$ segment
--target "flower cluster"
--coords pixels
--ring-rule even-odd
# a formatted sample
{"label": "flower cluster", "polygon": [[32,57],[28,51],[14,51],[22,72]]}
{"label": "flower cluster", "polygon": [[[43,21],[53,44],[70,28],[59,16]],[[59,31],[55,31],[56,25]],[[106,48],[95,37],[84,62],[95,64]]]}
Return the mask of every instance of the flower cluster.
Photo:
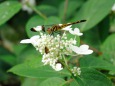
{"label": "flower cluster", "polygon": [[[58,61],[63,58],[64,55],[87,55],[92,53],[93,51],[89,49],[89,46],[87,45],[81,45],[80,47],[76,46],[77,42],[74,38],[72,38],[68,39],[67,36],[66,32],[65,32],[60,36],[61,35],[52,36],[54,35],[44,34],[42,32],[42,27],[40,26],[36,26],[38,27],[34,27],[34,30],[39,31],[39,35],[36,35],[34,36],[29,39],[25,39],[20,42],[23,43],[31,43],[36,49],[37,50],[43,55],[42,60],[43,64],[45,65],[49,65],[54,69],[57,71],[59,71],[63,69],[62,64]],[[71,34],[80,36],[84,34],[82,32],[81,34],[78,28],[75,28],[73,31],[71,27],[72,26],[68,26],[68,27],[62,29],[62,30],[69,31]],[[78,75],[80,75],[80,68],[73,68],[73,74],[75,74],[77,72]]]}
{"label": "flower cluster", "polygon": [[73,67],[73,69],[71,69],[72,72],[74,76],[82,74],[81,73],[81,71],[79,67]]}
{"label": "flower cluster", "polygon": [[21,0],[22,6],[22,10],[26,11],[31,14],[33,11],[27,4],[27,3],[31,5],[31,6],[35,6],[36,5],[36,1],[34,0]]}

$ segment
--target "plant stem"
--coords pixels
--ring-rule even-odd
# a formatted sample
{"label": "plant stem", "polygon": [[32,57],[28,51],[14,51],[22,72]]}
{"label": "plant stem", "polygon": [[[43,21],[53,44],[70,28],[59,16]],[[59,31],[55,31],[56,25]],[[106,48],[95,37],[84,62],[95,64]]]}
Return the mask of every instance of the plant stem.
{"label": "plant stem", "polygon": [[64,62],[60,60],[60,61],[64,66],[64,68],[65,66],[67,70],[72,74],[72,73],[69,67],[65,58],[65,56],[63,56]]}
{"label": "plant stem", "polygon": [[46,16],[37,9],[36,8],[36,7],[31,5],[28,3],[26,3],[31,9],[39,15],[46,20],[48,18]]}

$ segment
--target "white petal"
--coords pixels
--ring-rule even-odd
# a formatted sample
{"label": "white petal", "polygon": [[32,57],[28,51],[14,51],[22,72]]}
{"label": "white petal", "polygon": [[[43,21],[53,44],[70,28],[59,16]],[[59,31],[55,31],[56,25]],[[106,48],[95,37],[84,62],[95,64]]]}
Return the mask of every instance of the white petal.
{"label": "white petal", "polygon": [[77,52],[78,52],[79,48],[76,46],[71,45],[69,46],[72,51]]}
{"label": "white petal", "polygon": [[32,28],[36,31],[41,31],[42,30],[42,26],[39,26]]}
{"label": "white petal", "polygon": [[80,49],[84,50],[88,50],[89,46],[84,44],[80,46]]}
{"label": "white petal", "polygon": [[74,30],[76,34],[76,35],[80,36],[84,34],[80,32],[79,28],[75,28]]}
{"label": "white petal", "polygon": [[92,54],[94,52],[92,50],[88,50],[83,52],[80,54],[89,55],[87,54]]}
{"label": "white petal", "polygon": [[55,70],[58,71],[62,70],[63,69],[61,64],[59,63],[58,62],[55,66]]}
{"label": "white petal", "polygon": [[71,50],[78,54],[87,55],[93,53],[93,51],[89,49],[88,50],[89,46],[87,45],[82,45],[79,47],[71,45],[70,46]]}
{"label": "white petal", "polygon": [[34,35],[36,36],[32,36],[31,39],[32,40],[36,40],[40,38],[40,36],[38,35]]}
{"label": "white petal", "polygon": [[31,43],[31,40],[29,39],[24,39],[23,41],[22,39],[20,43]]}
{"label": "white petal", "polygon": [[112,11],[115,11],[115,3],[112,8]]}
{"label": "white petal", "polygon": [[73,25],[70,25],[66,27],[61,30],[65,30],[68,31],[73,28],[69,28]]}
{"label": "white petal", "polygon": [[71,34],[80,36],[84,34],[79,32],[81,31],[77,28],[76,27],[73,31],[72,29],[68,31],[71,33]]}
{"label": "white petal", "polygon": [[27,39],[21,40],[20,44],[21,43],[32,43],[37,42],[35,41],[39,39],[39,35],[37,35],[30,38],[31,39]]}
{"label": "white petal", "polygon": [[60,27],[62,24],[59,24]]}

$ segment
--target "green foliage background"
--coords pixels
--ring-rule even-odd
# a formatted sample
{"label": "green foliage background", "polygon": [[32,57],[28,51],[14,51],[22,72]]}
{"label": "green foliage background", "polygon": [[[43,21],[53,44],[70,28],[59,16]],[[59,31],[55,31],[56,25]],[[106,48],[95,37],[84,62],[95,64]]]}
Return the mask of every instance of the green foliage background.
{"label": "green foliage background", "polygon": [[[22,5],[20,1],[16,0],[0,0],[0,83],[4,85],[27,86],[115,86],[115,32],[115,11],[111,10],[113,5],[115,2],[114,0],[36,0],[36,6],[34,7],[30,7],[34,10],[32,14],[27,13],[27,12],[22,10]],[[34,27],[39,25],[56,24],[72,22],[83,19],[88,20],[84,23],[74,25],[74,27],[79,27],[80,29],[84,34],[81,38],[81,43],[84,44],[88,44],[90,47],[95,52],[91,55],[87,56],[83,56],[79,61],[80,67],[82,71],[81,75],[72,81],[68,79],[68,81],[65,80],[65,77],[70,77],[71,75],[70,73],[65,70],[58,72],[55,71],[48,66],[44,66],[41,62],[42,57],[39,52],[38,52],[34,49],[32,45],[25,45],[19,44],[20,40],[25,39],[37,34],[36,32],[34,33],[30,31],[30,27]],[[76,58],[74,58],[74,62],[72,59],[71,63],[75,64]],[[43,14],[39,15],[39,13],[40,12]]]}

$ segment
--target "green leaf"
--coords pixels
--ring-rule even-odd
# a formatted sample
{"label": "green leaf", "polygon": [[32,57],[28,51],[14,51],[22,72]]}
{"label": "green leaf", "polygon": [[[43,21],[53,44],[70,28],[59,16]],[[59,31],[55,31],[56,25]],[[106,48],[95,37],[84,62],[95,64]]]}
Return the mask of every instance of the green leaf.
{"label": "green leaf", "polygon": [[68,18],[73,15],[76,9],[80,7],[80,5],[84,2],[81,0],[69,0],[67,4],[66,13],[66,15],[64,15],[64,13],[65,1],[60,4],[59,9],[59,15],[61,19],[64,17]]}
{"label": "green leaf", "polygon": [[41,86],[63,86],[63,83],[66,81],[64,79],[56,77],[51,77],[53,78],[49,78],[44,81],[39,85]]}
{"label": "green leaf", "polygon": [[0,4],[0,25],[4,24],[6,21],[7,21],[18,12],[21,8],[21,6],[19,2],[12,0],[8,1],[6,1]]}
{"label": "green leaf", "polygon": [[108,36],[109,35],[110,23],[110,16],[108,14],[107,18],[106,16],[100,24],[99,22],[99,27],[98,31],[99,29],[99,34],[102,42],[105,41],[105,40]]}
{"label": "green leaf", "polygon": [[46,79],[44,78],[25,78],[25,79],[21,86],[40,86],[40,84]]}
{"label": "green leaf", "polygon": [[79,84],[81,86],[112,86],[112,83],[111,82],[106,76],[99,72],[95,70],[88,68],[82,68],[81,71],[81,75],[79,79],[81,80],[76,80]]}
{"label": "green leaf", "polygon": [[31,44],[29,45],[25,48],[22,50],[18,56],[18,62],[21,63],[28,61],[30,61],[34,58],[41,58],[42,57],[40,53],[39,54],[39,50],[38,52]]}
{"label": "green leaf", "polygon": [[12,53],[4,48],[5,47],[0,46],[0,60],[5,62],[10,65],[15,65],[16,63],[16,56]]}
{"label": "green leaf", "polygon": [[43,4],[45,4],[57,7],[58,9],[59,4],[63,1],[65,0],[45,0],[44,2],[44,0],[40,3]]}
{"label": "green leaf", "polygon": [[[84,32],[82,37],[81,38],[84,44],[87,44],[92,47],[99,50],[100,48],[101,42],[99,32],[97,28],[95,28]],[[94,32],[95,32],[95,33],[94,34]]]}
{"label": "green leaf", "polygon": [[[23,49],[27,47],[27,45],[18,44],[18,47],[17,44],[16,44],[14,45],[13,46],[13,51],[17,57],[20,53],[21,53]],[[21,41],[21,40],[20,39],[20,41]]]}
{"label": "green leaf", "polygon": [[109,70],[110,71],[111,70],[115,72],[115,66],[114,66],[106,61],[103,60],[99,58],[92,56],[84,56],[84,57],[80,59],[80,66],[84,68],[84,67],[87,68],[94,68],[98,69],[102,70],[100,69],[105,70]]}
{"label": "green leaf", "polygon": [[55,16],[50,16],[52,17],[47,17],[49,18],[45,21],[44,25],[45,23],[45,25],[50,24],[48,25],[52,24],[50,25],[55,24],[60,24],[60,22],[61,22],[59,18]]}
{"label": "green leaf", "polygon": [[71,75],[69,73],[64,71],[64,70],[58,72],[51,68],[50,66],[46,65],[46,66],[41,63],[41,59],[39,58],[35,58],[35,59],[25,63],[17,65],[18,66],[15,66],[9,70],[9,72],[13,72],[15,74],[22,76],[34,78],[43,78],[54,77],[59,76],[57,77],[68,76]]}
{"label": "green leaf", "polygon": [[115,65],[115,34],[113,34],[109,36],[104,42],[101,47],[101,49],[102,53],[103,53],[101,57],[111,62]]}
{"label": "green leaf", "polygon": [[57,10],[54,6],[48,5],[40,5],[36,8],[39,10],[44,14],[48,16],[51,15],[57,14]]}
{"label": "green leaf", "polygon": [[110,1],[106,0],[99,0],[101,1],[95,0],[88,0],[81,8],[75,15],[75,16],[72,21],[74,21],[82,19],[86,19],[87,20],[84,24],[80,25],[80,29],[83,31],[89,30],[90,29],[96,25],[103,19],[108,15],[111,10],[112,7],[114,3],[114,0],[108,0]]}
{"label": "green leaf", "polygon": [[30,29],[37,26],[45,24],[44,23],[44,19],[38,16],[32,16],[34,17],[30,18],[26,25],[26,31],[28,36],[30,37],[36,35],[38,35],[38,32],[32,32]]}
{"label": "green leaf", "polygon": [[28,36],[30,37],[36,35],[40,34],[38,33],[40,32],[32,32],[30,29],[30,28],[35,27],[41,25],[39,26],[44,25],[45,25],[46,30],[48,25],[49,26],[51,27],[53,23],[54,24],[59,24],[60,22],[59,18],[55,16],[48,17],[45,21],[43,18],[42,18],[38,16],[35,16],[31,18],[30,19],[27,24],[26,27],[26,31]]}
{"label": "green leaf", "polygon": [[74,77],[74,80],[71,84],[71,86],[112,86],[112,84],[110,80],[103,74],[93,69],[89,68],[81,68],[81,75],[79,76]]}
{"label": "green leaf", "polygon": [[10,65],[15,65],[16,63],[16,57],[15,56],[10,54],[5,54],[7,55],[0,55],[0,60],[1,60],[9,64]]}

